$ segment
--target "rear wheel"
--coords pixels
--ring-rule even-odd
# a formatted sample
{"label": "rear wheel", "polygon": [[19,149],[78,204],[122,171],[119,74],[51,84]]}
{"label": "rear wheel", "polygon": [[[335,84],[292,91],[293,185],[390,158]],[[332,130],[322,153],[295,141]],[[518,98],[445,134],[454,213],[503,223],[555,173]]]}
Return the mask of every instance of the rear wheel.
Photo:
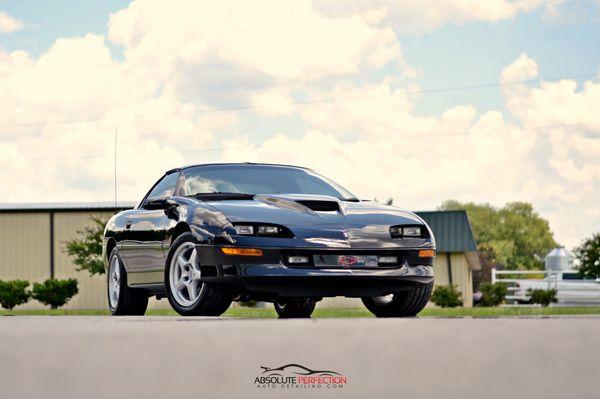
{"label": "rear wheel", "polygon": [[279,318],[309,318],[314,310],[316,303],[314,300],[308,299],[295,299],[291,300],[277,300],[274,302],[274,306]]}
{"label": "rear wheel", "polygon": [[373,297],[363,297],[362,300],[367,309],[373,313],[376,317],[414,317],[425,307],[431,295],[433,287],[433,282],[426,284],[420,284],[413,287],[409,290],[383,296]]}
{"label": "rear wheel", "polygon": [[168,299],[174,310],[183,316],[219,316],[227,310],[232,301],[232,296],[229,290],[219,287],[209,286],[201,282],[201,270],[200,263],[197,257],[196,244],[191,233],[183,233],[173,243],[167,259],[165,271],[165,283]]}
{"label": "rear wheel", "polygon": [[120,258],[115,247],[112,251],[109,258],[109,269],[107,275],[107,289],[109,308],[113,315],[144,315],[148,304],[148,293],[137,289],[131,288],[127,286],[127,275]]}

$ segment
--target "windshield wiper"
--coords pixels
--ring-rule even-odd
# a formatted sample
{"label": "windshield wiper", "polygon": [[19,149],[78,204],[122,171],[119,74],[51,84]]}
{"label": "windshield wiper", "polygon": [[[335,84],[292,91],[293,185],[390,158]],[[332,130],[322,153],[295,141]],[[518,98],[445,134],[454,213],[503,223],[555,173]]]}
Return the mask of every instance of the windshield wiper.
{"label": "windshield wiper", "polygon": [[359,199],[355,197],[350,197],[352,198],[343,198],[342,201],[353,202],[360,202],[360,199]]}

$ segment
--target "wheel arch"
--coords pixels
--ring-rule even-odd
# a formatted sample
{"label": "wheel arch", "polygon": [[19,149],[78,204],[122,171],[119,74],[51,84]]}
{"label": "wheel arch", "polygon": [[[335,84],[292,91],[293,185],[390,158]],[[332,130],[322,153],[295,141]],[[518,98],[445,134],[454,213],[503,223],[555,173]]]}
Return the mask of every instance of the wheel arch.
{"label": "wheel arch", "polygon": [[116,248],[117,244],[115,239],[111,237],[106,242],[105,263],[105,268],[107,273],[108,271],[109,263],[110,259],[110,255],[114,248]]}
{"label": "wheel arch", "polygon": [[189,226],[186,222],[179,222],[175,227],[171,236],[171,240],[170,245],[172,245],[175,240],[182,234],[187,232],[191,232],[191,230]]}

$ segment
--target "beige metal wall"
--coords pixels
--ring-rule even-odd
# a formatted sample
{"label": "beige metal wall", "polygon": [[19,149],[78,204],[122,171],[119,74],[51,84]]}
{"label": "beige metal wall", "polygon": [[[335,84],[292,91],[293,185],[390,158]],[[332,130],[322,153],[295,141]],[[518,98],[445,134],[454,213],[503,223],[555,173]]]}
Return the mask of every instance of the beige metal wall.
{"label": "beige metal wall", "polygon": [[447,256],[451,256],[452,282],[462,294],[463,302],[464,306],[471,307],[473,303],[472,278],[472,273],[464,253],[454,253],[450,254],[446,253],[437,253],[434,263],[435,283],[436,286],[449,284],[449,280],[447,262]]}
{"label": "beige metal wall", "polygon": [[[50,218],[48,213],[0,213],[0,280],[24,279],[32,282],[40,282],[50,277]],[[32,301],[19,308],[26,309],[31,309],[39,307],[37,302]]]}
{"label": "beige metal wall", "polygon": [[67,309],[102,309],[106,308],[107,299],[106,298],[105,275],[96,275],[92,277],[87,271],[78,271],[77,266],[73,264],[67,253],[65,252],[66,242],[77,237],[77,232],[87,226],[93,226],[92,215],[106,220],[112,215],[112,212],[98,212],[93,214],[89,214],[85,212],[56,212],[54,215],[54,236],[55,278],[59,279],[74,278],[78,280],[79,293],[69,301],[69,303],[62,308]]}
{"label": "beige metal wall", "polygon": [[[13,213],[0,213],[0,279],[6,280],[15,279],[25,279],[31,282],[42,282],[50,277],[50,212],[17,212]],[[66,242],[76,237],[78,232],[86,226],[93,226],[92,216],[108,219],[113,212],[71,212],[55,211],[54,216],[54,261],[55,279],[76,278],[78,281],[79,293],[71,299],[64,309],[107,309],[105,274],[92,276],[86,271],[78,271],[65,250]],[[46,307],[33,299],[26,304],[17,309],[42,309]],[[169,308],[167,300],[158,301],[151,299],[150,308]]]}

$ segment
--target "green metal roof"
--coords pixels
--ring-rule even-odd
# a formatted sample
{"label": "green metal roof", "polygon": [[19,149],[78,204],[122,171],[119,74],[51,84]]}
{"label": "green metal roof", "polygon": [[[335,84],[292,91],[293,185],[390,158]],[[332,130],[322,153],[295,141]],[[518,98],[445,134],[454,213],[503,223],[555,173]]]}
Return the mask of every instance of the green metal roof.
{"label": "green metal roof", "polygon": [[436,246],[437,252],[475,252],[477,247],[466,211],[462,210],[451,211],[430,211],[416,212],[429,226],[433,232],[436,242]]}

